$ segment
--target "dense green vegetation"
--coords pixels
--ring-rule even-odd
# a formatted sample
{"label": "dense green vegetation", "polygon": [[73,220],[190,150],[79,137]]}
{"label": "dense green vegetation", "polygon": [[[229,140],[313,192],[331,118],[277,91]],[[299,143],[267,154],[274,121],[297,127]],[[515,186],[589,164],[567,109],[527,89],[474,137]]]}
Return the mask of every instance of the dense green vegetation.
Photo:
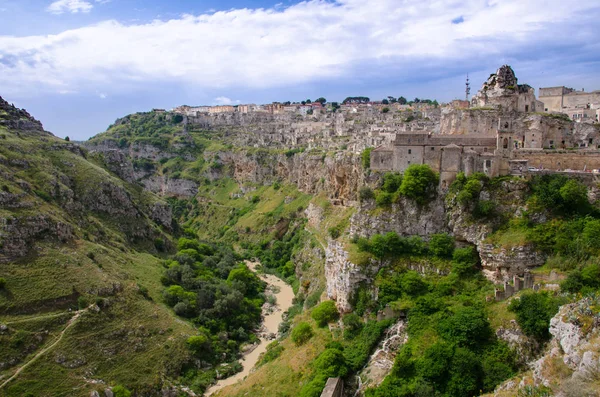
{"label": "dense green vegetation", "polygon": [[[230,248],[222,244],[217,245],[201,243],[194,239],[180,238],[178,244],[178,251],[174,258],[165,262],[166,270],[161,282],[167,287],[163,293],[164,301],[180,316],[190,319],[198,328],[198,334],[188,338],[187,345],[195,357],[214,366],[224,361],[229,362],[236,360],[241,344],[257,339],[252,333],[261,322],[261,307],[265,300],[263,293],[265,285],[248,267],[240,262],[241,258]],[[213,378],[199,368],[194,376],[194,367],[190,362],[186,371],[186,380],[195,391],[202,392],[208,386],[216,374],[209,371]],[[233,370],[238,367],[236,363]]]}
{"label": "dense green vegetation", "polygon": [[[379,292],[378,301],[382,303],[389,302],[407,312],[409,341],[400,350],[391,375],[387,377],[380,387],[368,391],[367,396],[472,396],[479,395],[481,391],[492,391],[497,384],[515,374],[518,369],[513,352],[495,336],[490,325],[483,295],[488,288],[489,283],[478,274],[459,275],[454,269],[448,276],[423,278],[414,272],[400,270],[399,274],[387,272],[378,277]],[[457,263],[474,263],[469,255],[456,255]]]}

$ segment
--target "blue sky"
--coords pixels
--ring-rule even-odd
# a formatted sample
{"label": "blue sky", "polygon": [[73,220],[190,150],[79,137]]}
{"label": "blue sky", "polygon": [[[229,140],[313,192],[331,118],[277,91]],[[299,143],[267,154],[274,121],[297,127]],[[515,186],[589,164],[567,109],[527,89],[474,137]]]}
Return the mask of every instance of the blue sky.
{"label": "blue sky", "polygon": [[464,97],[464,77],[469,72],[475,92],[490,73],[505,63],[512,65],[521,82],[537,87],[563,85],[589,90],[600,89],[600,3],[557,0],[333,0],[292,1],[242,0],[0,0],[0,96],[28,110],[54,134],[82,140],[103,131],[119,116],[156,107],[169,108],[182,104],[257,103],[324,97],[334,101],[361,94],[378,100],[388,95],[449,100]]}

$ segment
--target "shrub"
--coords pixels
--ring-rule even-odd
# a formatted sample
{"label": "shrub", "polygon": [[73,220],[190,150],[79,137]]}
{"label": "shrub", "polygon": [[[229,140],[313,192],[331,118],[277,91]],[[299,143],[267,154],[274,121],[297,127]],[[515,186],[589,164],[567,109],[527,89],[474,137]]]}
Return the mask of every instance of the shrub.
{"label": "shrub", "polygon": [[518,324],[526,335],[533,337],[539,341],[544,342],[550,338],[549,329],[550,320],[558,311],[560,301],[551,296],[546,292],[532,292],[525,293],[518,299],[512,300],[508,309],[516,314]]}
{"label": "shrub", "polygon": [[69,136],[67,136],[63,139],[68,142],[70,141],[70,140]]}
{"label": "shrub", "polygon": [[365,170],[370,168],[370,156],[373,149],[374,148],[366,148],[361,154],[362,163],[363,167]]}
{"label": "shrub", "polygon": [[280,183],[276,181],[277,182],[274,182],[272,186],[274,190],[279,190],[281,188],[281,184]]}
{"label": "shrub", "polygon": [[454,250],[452,257],[453,262],[452,265],[452,271],[460,275],[465,275],[472,272],[474,270],[474,266],[478,263],[478,255],[474,247],[466,247]]}
{"label": "shrub", "polygon": [[88,307],[88,300],[83,296],[79,296],[77,302],[78,307],[81,311],[82,310]]}
{"label": "shrub", "polygon": [[119,385],[117,385],[112,389],[113,395],[115,397],[131,397],[131,392],[123,386]]}
{"label": "shrub", "polygon": [[496,210],[496,205],[493,201],[489,200],[479,200],[474,210],[473,215],[477,218],[487,218],[491,217],[495,214]]}
{"label": "shrub", "polygon": [[419,165],[413,164],[408,167],[404,173],[399,191],[403,195],[409,198],[414,199],[417,203],[422,204],[426,201],[428,195],[435,190],[439,181],[438,175],[427,165]]}
{"label": "shrub", "polygon": [[312,310],[311,316],[315,321],[319,327],[324,327],[330,322],[336,320],[339,316],[336,306],[334,301],[329,300],[321,303]]}
{"label": "shrub", "polygon": [[582,269],[577,269],[569,273],[567,278],[561,285],[561,290],[573,293],[580,292],[583,288],[596,289],[600,288],[600,264],[594,263],[586,264]]}
{"label": "shrub", "polygon": [[382,190],[388,193],[395,193],[400,187],[402,183],[402,175],[398,173],[390,172],[384,174],[383,182],[382,186]]}
{"label": "shrub", "polygon": [[155,238],[154,241],[154,245],[158,252],[164,252],[165,248],[165,241],[161,238]]}
{"label": "shrub", "polygon": [[195,355],[200,356],[210,348],[210,342],[207,336],[202,334],[198,335],[192,336],[187,339],[186,343],[188,347]]}
{"label": "shrub", "polygon": [[492,335],[492,331],[488,320],[486,314],[482,309],[474,307],[460,307],[453,315],[442,320],[438,326],[439,333],[447,340],[460,346],[472,348],[485,343]]}
{"label": "shrub", "polygon": [[441,234],[433,234],[429,242],[429,249],[432,254],[438,257],[443,258],[448,258],[452,257],[453,252],[455,243],[453,237],[447,234],[443,233]]}
{"label": "shrub", "polygon": [[329,228],[328,231],[329,234],[332,239],[337,239],[341,234],[341,229],[339,225],[338,226]]}
{"label": "shrub", "polygon": [[392,194],[385,192],[378,192],[376,196],[376,202],[377,206],[387,206],[391,204],[392,202]]}
{"label": "shrub", "polygon": [[298,346],[302,345],[312,338],[313,334],[312,326],[306,322],[301,322],[292,330],[291,337],[292,341]]}
{"label": "shrub", "polygon": [[345,339],[351,339],[355,337],[359,333],[363,327],[363,323],[361,318],[355,313],[350,313],[346,315],[342,319],[344,326],[344,335],[343,333]]}
{"label": "shrub", "polygon": [[1,277],[0,278],[0,289],[5,289],[6,287],[6,279]]}
{"label": "shrub", "polygon": [[284,348],[277,340],[267,345],[265,353],[262,354],[257,364],[257,367],[263,365],[276,359],[281,355],[284,350]]}
{"label": "shrub", "polygon": [[364,186],[360,188],[359,193],[359,200],[362,202],[375,198],[375,194],[371,188],[367,186]]}

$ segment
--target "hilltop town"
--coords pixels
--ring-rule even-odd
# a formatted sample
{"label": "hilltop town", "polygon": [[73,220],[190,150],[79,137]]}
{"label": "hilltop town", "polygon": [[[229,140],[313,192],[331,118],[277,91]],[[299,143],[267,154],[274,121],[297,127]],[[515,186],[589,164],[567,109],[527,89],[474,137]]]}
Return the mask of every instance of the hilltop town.
{"label": "hilltop town", "polygon": [[238,143],[246,146],[281,147],[303,146],[308,150],[316,149],[361,151],[372,146],[371,169],[402,171],[412,164],[427,164],[440,173],[442,187],[451,182],[458,172],[472,173],[481,172],[493,176],[545,171],[568,172],[591,172],[600,168],[600,142],[599,137],[600,91],[586,92],[564,87],[540,88],[538,98],[531,86],[519,83],[511,66],[504,65],[491,75],[471,100],[457,100],[444,104],[429,100],[425,101],[390,98],[382,101],[372,101],[366,97],[348,98],[340,104],[333,102],[327,103],[323,97],[314,102],[214,106],[179,106],[172,111],[186,117],[186,122],[192,127],[225,129]]}

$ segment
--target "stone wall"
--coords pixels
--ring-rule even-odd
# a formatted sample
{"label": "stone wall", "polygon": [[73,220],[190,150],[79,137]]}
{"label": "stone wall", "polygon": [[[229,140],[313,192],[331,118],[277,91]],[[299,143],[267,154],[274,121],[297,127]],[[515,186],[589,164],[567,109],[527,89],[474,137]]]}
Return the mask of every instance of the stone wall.
{"label": "stone wall", "polygon": [[565,150],[566,151],[542,150],[537,151],[529,150],[518,150],[514,152],[514,158],[519,159],[528,160],[528,167],[542,168],[550,170],[563,170],[567,169],[583,171],[585,167],[588,171],[595,169],[600,169],[600,150],[571,151]]}

